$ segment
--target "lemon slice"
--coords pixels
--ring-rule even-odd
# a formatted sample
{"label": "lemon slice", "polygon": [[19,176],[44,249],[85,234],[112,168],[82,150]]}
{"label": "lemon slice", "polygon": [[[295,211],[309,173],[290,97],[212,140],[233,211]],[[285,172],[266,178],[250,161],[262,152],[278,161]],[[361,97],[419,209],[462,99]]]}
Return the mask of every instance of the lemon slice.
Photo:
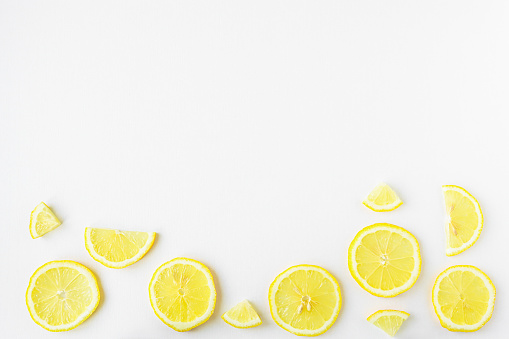
{"label": "lemon slice", "polygon": [[269,291],[269,302],[272,319],[282,328],[296,335],[309,336],[315,336],[324,333],[333,325],[340,311],[342,302],[339,284],[331,274],[321,267],[310,265],[299,265],[289,268],[277,276],[270,286]]}
{"label": "lemon slice", "polygon": [[400,206],[401,206],[403,202],[391,188],[390,186],[384,183],[381,183],[374,188],[365,199],[363,202],[364,205],[370,209],[377,212],[385,212],[394,210]]}
{"label": "lemon slice", "polygon": [[100,298],[100,294],[97,281],[93,273],[86,267],[78,263],[65,260],[67,261],[55,261],[49,262],[38,268],[31,277],[26,294],[26,303],[30,314],[33,320],[39,325],[45,329],[51,331],[65,331],[70,330],[76,327],[89,317],[94,311],[98,305]]}
{"label": "lemon slice", "polygon": [[30,224],[30,233],[33,239],[37,238],[47,233],[61,225],[61,223],[49,207],[42,201],[31,213]]}
{"label": "lemon slice", "polygon": [[403,311],[393,310],[380,310],[371,315],[366,320],[378,327],[391,336],[394,336],[398,331],[402,324],[409,316],[409,314]]}
{"label": "lemon slice", "polygon": [[464,251],[473,245],[479,237],[483,226],[483,217],[480,206],[476,199],[464,189],[458,186],[448,185],[442,187],[444,196],[447,218],[445,227],[447,244],[446,249],[446,255],[451,256],[456,255]]}
{"label": "lemon slice", "polygon": [[85,246],[92,258],[104,265],[111,268],[123,268],[133,264],[138,261],[146,254],[153,244],[156,233],[152,232],[147,232],[125,231],[87,227],[85,231]]}
{"label": "lemon slice", "polygon": [[191,259],[183,258],[175,258],[159,267],[154,273],[149,285],[149,296],[152,307],[156,315],[167,325],[173,329],[180,332],[187,331],[200,325],[207,321],[213,313],[216,300],[216,291],[212,276],[208,268],[200,262]]}
{"label": "lemon slice", "polygon": [[350,245],[348,255],[348,262],[350,273],[360,286],[373,295],[384,297],[393,297],[406,291],[414,285],[420,273],[421,261],[419,245],[415,237],[405,229],[388,223],[378,223],[366,227],[359,231]]}
{"label": "lemon slice", "polygon": [[496,292],[494,284],[486,274],[476,267],[465,265],[451,266],[438,275],[433,287],[432,294],[432,299],[435,311],[443,327],[451,331],[473,332],[479,329],[487,323],[491,317],[494,309],[495,296]]}
{"label": "lemon slice", "polygon": [[262,322],[259,316],[251,304],[247,300],[243,300],[235,306],[228,311],[222,315],[222,319],[227,323],[232,326],[238,328],[250,328],[258,326],[262,324]]}

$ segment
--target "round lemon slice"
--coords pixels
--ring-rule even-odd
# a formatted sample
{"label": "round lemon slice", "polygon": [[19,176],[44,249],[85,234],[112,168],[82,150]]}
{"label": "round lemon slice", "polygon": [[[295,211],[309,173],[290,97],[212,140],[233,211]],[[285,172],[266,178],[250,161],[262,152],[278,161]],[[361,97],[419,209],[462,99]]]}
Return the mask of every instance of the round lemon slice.
{"label": "round lemon slice", "polygon": [[282,328],[296,335],[309,336],[315,336],[324,333],[333,325],[340,311],[342,302],[339,284],[331,274],[321,267],[310,265],[299,265],[289,268],[277,276],[270,286],[269,291],[269,302],[272,319]]}
{"label": "round lemon slice", "polygon": [[95,228],[87,227],[85,231],[85,247],[93,259],[110,268],[120,269],[133,264],[138,261],[146,254],[153,244],[156,233],[152,232],[122,231],[118,230]]}
{"label": "round lemon slice", "polygon": [[30,224],[29,229],[31,235],[33,239],[40,237],[61,225],[61,223],[49,207],[42,201],[31,213]]}
{"label": "round lemon slice", "polygon": [[363,202],[364,205],[370,209],[377,212],[386,212],[394,210],[403,204],[402,200],[400,199],[390,186],[384,183],[381,183],[374,188],[368,195]]}
{"label": "round lemon slice", "polygon": [[232,326],[238,328],[250,328],[258,326],[262,324],[262,322],[259,316],[251,304],[247,300],[243,300],[228,311],[222,315],[222,319],[227,323]]}
{"label": "round lemon slice", "polygon": [[476,267],[465,265],[451,266],[438,275],[433,287],[432,294],[432,299],[435,311],[443,327],[451,331],[473,332],[479,329],[485,325],[491,317],[494,309],[495,296],[496,292],[494,284],[486,274]]}
{"label": "round lemon slice", "polygon": [[33,320],[40,326],[49,331],[65,331],[70,330],[76,327],[89,317],[94,311],[98,305],[100,298],[100,294],[97,281],[93,273],[86,267],[78,263],[65,260],[67,261],[55,261],[49,262],[38,268],[31,277],[26,294],[26,303],[30,314]]}
{"label": "round lemon slice", "polygon": [[374,313],[367,318],[367,321],[371,323],[379,328],[391,336],[393,336],[397,333],[401,326],[404,321],[408,319],[409,315],[407,312],[395,310],[381,310]]}
{"label": "round lemon slice", "polygon": [[446,237],[446,255],[451,256],[459,254],[472,246],[476,242],[480,235],[483,225],[483,215],[479,204],[475,198],[462,187],[451,185],[442,186],[447,217],[445,225]]}
{"label": "round lemon slice", "polygon": [[359,231],[350,245],[348,253],[348,262],[350,273],[360,286],[373,295],[384,297],[393,297],[406,291],[412,287],[420,274],[421,260],[419,245],[415,237],[405,229],[388,223],[378,223],[366,227]]}
{"label": "round lemon slice", "polygon": [[149,285],[149,296],[152,308],[157,316],[167,325],[173,329],[180,332],[187,331],[200,325],[207,321],[213,313],[216,300],[216,291],[212,276],[208,268],[200,262],[191,259],[183,258],[175,258],[159,267],[154,273]]}

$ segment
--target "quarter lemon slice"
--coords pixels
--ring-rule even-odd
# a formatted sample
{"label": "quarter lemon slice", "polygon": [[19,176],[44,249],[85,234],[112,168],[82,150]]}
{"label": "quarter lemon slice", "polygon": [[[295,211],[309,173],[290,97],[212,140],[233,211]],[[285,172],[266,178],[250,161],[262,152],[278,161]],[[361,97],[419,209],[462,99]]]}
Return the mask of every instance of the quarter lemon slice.
{"label": "quarter lemon slice", "polygon": [[31,213],[30,224],[30,233],[33,239],[37,238],[47,233],[61,225],[61,223],[49,207],[42,201]]}
{"label": "quarter lemon slice", "polygon": [[384,297],[393,297],[406,291],[412,287],[420,274],[421,260],[419,245],[415,237],[405,229],[388,223],[378,223],[366,227],[359,231],[350,245],[348,255],[348,262],[350,273],[360,286],[373,295]]}
{"label": "quarter lemon slice", "polygon": [[475,243],[479,237],[483,226],[483,215],[479,204],[475,198],[462,187],[451,185],[445,185],[442,187],[443,191],[447,217],[445,228],[446,234],[446,255],[451,256],[456,255],[471,247]]}
{"label": "quarter lemon slice", "polygon": [[94,311],[98,305],[100,298],[100,294],[97,281],[93,273],[86,267],[78,263],[65,260],[67,261],[55,261],[49,262],[38,268],[30,279],[29,285],[26,294],[26,303],[30,314],[33,320],[39,325],[45,329],[51,331],[65,331],[70,330],[76,327],[89,317]]}
{"label": "quarter lemon slice", "polygon": [[95,228],[87,227],[85,231],[85,246],[92,258],[104,265],[111,268],[123,268],[133,264],[138,261],[146,254],[153,244],[156,233],[152,232],[122,231],[118,230]]}
{"label": "quarter lemon slice", "polygon": [[329,272],[319,266],[307,265],[298,265],[289,268],[277,276],[270,286],[269,291],[269,302],[272,319],[282,328],[296,335],[309,336],[315,336],[324,333],[333,325],[340,311],[342,302],[339,284]]}
{"label": "quarter lemon slice", "polygon": [[374,313],[367,318],[367,322],[368,321],[382,330],[391,336],[394,336],[398,331],[402,324],[409,316],[409,314],[403,311],[393,310],[381,310]]}
{"label": "quarter lemon slice", "polygon": [[259,316],[251,304],[247,300],[243,300],[235,306],[228,311],[222,315],[222,319],[228,324],[237,328],[250,328],[258,326],[262,324],[262,322]]}
{"label": "quarter lemon slice", "polygon": [[451,266],[438,275],[433,287],[432,294],[432,299],[435,311],[443,327],[451,331],[473,332],[479,329],[487,323],[491,317],[494,309],[495,296],[496,292],[494,284],[486,274],[476,267],[465,265]]}
{"label": "quarter lemon slice", "polygon": [[392,189],[390,186],[384,183],[381,183],[374,188],[368,195],[363,202],[364,205],[370,209],[377,212],[385,212],[394,210],[402,205],[402,201]]}
{"label": "quarter lemon slice", "polygon": [[216,300],[216,291],[212,276],[208,268],[200,262],[186,258],[175,258],[159,267],[154,273],[149,285],[149,294],[151,305],[156,315],[167,325],[173,329],[180,332],[187,331],[200,325],[207,321],[213,313]]}

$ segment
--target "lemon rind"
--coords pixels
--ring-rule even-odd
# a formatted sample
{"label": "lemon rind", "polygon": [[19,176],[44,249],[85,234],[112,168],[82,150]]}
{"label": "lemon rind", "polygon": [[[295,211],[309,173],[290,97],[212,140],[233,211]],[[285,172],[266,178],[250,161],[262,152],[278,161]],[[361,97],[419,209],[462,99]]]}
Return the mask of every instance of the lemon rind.
{"label": "lemon rind", "polygon": [[[271,315],[276,324],[285,330],[293,334],[300,336],[317,336],[326,332],[335,322],[341,309],[342,301],[341,293],[339,284],[333,275],[322,267],[314,265],[303,264],[293,266],[287,269],[278,275],[271,284],[269,288],[269,303]],[[278,290],[274,287],[279,284],[285,277],[299,269],[313,270],[318,271],[331,280],[331,282],[335,285],[338,299],[338,301],[331,317],[321,328],[314,330],[300,330],[290,326],[282,321],[275,310],[276,306],[273,302],[275,299],[275,294]]]}
{"label": "lemon rind", "polygon": [[85,245],[86,249],[89,254],[93,259],[107,267],[111,268],[118,269],[124,268],[133,264],[137,262],[144,257],[146,253],[150,250],[155,240],[156,232],[143,232],[148,234],[147,240],[144,246],[138,251],[136,255],[131,258],[125,260],[120,262],[113,262],[108,260],[96,252],[90,239],[90,233],[95,228],[87,227],[85,230]]}
{"label": "lemon rind", "polygon": [[[50,261],[38,268],[32,275],[29,281],[29,284],[26,293],[26,302],[27,308],[32,319],[37,324],[48,331],[55,332],[69,331],[77,327],[92,315],[98,306],[100,299],[100,293],[97,279],[93,273],[85,266],[79,263],[69,260],[61,260],[57,261]],[[50,325],[39,317],[33,307],[33,302],[30,297],[31,292],[32,292],[38,277],[45,272],[52,268],[57,268],[62,266],[69,267],[77,270],[82,274],[86,276],[91,288],[95,291],[94,298],[85,312],[83,312],[77,320],[69,324],[56,326]]]}
{"label": "lemon rind", "polygon": [[[496,294],[496,289],[492,281],[485,273],[475,266],[469,265],[456,265],[448,268],[438,275],[433,286],[432,293],[432,301],[435,313],[439,320],[442,327],[454,332],[473,332],[478,330],[481,328],[490,320],[493,313]],[[490,297],[487,310],[489,310],[478,323],[471,325],[458,325],[454,323],[441,312],[438,301],[438,287],[441,281],[452,272],[457,270],[468,271],[482,279],[489,292]]]}
{"label": "lemon rind", "polygon": [[410,315],[410,314],[404,311],[396,310],[380,310],[370,315],[367,319],[368,322],[373,323],[381,317],[386,316],[398,316],[402,318],[403,320],[407,320]]}
{"label": "lemon rind", "polygon": [[[165,324],[174,330],[180,332],[186,332],[201,325],[207,321],[213,314],[216,302],[216,291],[212,275],[207,266],[196,260],[188,258],[179,257],[171,260],[159,266],[154,273],[149,284],[149,297],[152,309],[158,318]],[[154,294],[153,287],[155,282],[164,268],[175,265],[176,264],[186,264],[193,265],[207,276],[210,290],[211,290],[211,296],[209,300],[209,306],[206,311],[202,316],[191,322],[184,322],[186,323],[170,321],[157,307],[154,300]]]}
{"label": "lemon rind", "polygon": [[[34,239],[38,238],[44,235],[57,228],[61,225],[61,221],[60,221],[49,207],[43,202],[40,203],[40,204],[36,206],[32,212],[31,212],[29,229],[31,237]],[[38,215],[44,208],[44,207],[48,208],[49,211],[57,221],[58,223],[54,227],[50,229],[46,232],[42,234],[38,234],[35,227],[36,227],[36,223],[35,221]]]}
{"label": "lemon rind", "polygon": [[[348,254],[348,265],[351,275],[362,288],[373,295],[387,298],[396,296],[409,290],[416,282],[420,274],[422,261],[420,253],[420,248],[417,240],[414,235],[402,227],[387,223],[376,223],[365,227],[356,234],[349,247]],[[392,232],[396,232],[406,238],[414,244],[414,255],[417,259],[417,268],[412,273],[407,283],[398,288],[386,291],[381,289],[377,289],[372,287],[359,275],[357,271],[353,269],[353,258],[357,247],[358,247],[363,236],[369,233],[372,233],[379,230],[387,230]]]}

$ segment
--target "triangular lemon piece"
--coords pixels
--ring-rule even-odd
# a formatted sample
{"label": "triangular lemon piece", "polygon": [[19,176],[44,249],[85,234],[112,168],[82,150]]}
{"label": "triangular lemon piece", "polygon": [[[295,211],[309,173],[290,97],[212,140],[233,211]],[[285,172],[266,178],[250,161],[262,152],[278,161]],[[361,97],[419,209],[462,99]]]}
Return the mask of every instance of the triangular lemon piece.
{"label": "triangular lemon piece", "polygon": [[42,201],[31,213],[30,224],[29,228],[32,238],[36,238],[40,237],[61,225],[61,223],[49,207]]}
{"label": "triangular lemon piece", "polygon": [[380,310],[371,315],[367,319],[368,321],[379,328],[391,336],[394,336],[398,331],[402,324],[409,316],[409,314],[403,311],[391,310]]}
{"label": "triangular lemon piece", "polygon": [[243,300],[228,311],[222,315],[222,319],[227,323],[232,326],[238,328],[249,328],[258,326],[262,324],[261,319],[248,300]]}
{"label": "triangular lemon piece", "polygon": [[384,183],[381,183],[374,188],[368,195],[363,202],[364,205],[370,209],[377,212],[385,212],[394,210],[402,205],[402,201],[392,189],[390,186]]}

